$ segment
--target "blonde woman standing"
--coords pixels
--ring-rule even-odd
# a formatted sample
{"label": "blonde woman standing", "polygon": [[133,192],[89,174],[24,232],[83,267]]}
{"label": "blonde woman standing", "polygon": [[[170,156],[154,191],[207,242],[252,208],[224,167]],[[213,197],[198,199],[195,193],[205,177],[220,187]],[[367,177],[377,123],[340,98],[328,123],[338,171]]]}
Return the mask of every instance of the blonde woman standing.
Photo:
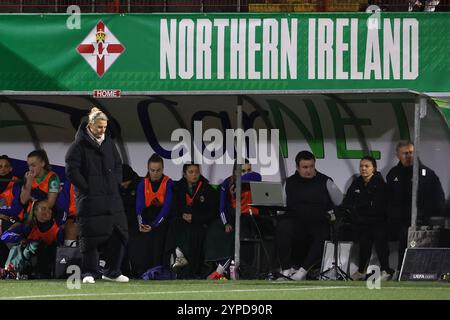
{"label": "blonde woman standing", "polygon": [[120,268],[126,243],[128,239],[127,223],[119,188],[122,178],[122,161],[115,145],[107,130],[108,118],[105,113],[94,106],[89,113],[88,122],[82,122],[76,134],[75,138],[66,155],[66,175],[75,188],[76,204],[78,211],[77,220],[80,230],[80,250],[82,254],[82,269],[83,283],[95,283],[95,279],[100,277],[98,268],[99,264],[99,249],[104,248],[103,253],[105,257],[106,263],[103,279],[118,282],[129,282],[128,278],[122,274]]}

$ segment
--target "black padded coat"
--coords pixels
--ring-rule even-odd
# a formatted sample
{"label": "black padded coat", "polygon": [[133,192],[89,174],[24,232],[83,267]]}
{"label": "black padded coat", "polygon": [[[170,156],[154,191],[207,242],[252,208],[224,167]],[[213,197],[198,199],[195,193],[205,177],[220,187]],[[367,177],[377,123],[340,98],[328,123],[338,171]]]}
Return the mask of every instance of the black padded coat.
{"label": "black padded coat", "polygon": [[128,238],[127,222],[119,189],[122,178],[122,161],[115,145],[107,130],[104,140],[100,146],[87,133],[87,122],[82,122],[75,136],[75,140],[70,147],[66,155],[66,177],[75,185],[77,213],[77,219],[80,229],[80,243],[82,252],[107,240],[115,228],[120,234],[122,239],[125,243]]}

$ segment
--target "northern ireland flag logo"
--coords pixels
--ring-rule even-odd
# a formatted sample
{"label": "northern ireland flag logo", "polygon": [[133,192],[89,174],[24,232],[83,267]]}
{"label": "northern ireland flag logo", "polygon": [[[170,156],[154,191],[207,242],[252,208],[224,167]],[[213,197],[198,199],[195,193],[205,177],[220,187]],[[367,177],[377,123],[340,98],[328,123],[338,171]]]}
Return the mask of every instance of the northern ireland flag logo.
{"label": "northern ireland flag logo", "polygon": [[101,78],[109,68],[123,52],[125,48],[110,31],[101,20],[97,24],[77,48],[77,50],[97,74]]}

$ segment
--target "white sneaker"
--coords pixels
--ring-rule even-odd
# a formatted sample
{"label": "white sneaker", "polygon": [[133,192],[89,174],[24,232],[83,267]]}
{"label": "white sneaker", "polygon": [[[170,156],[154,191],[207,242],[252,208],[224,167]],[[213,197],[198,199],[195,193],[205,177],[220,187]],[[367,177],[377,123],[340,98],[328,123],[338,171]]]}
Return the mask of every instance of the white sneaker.
{"label": "white sneaker", "polygon": [[286,276],[286,277],[290,276],[290,273],[291,269],[286,269],[281,271],[281,275]]}
{"label": "white sneaker", "polygon": [[129,282],[129,278],[123,275],[121,275],[115,278],[110,278],[106,276],[103,275],[102,278],[104,280],[112,281],[114,282],[125,283]]}
{"label": "white sneaker", "polygon": [[351,275],[351,279],[355,281],[364,280],[365,280],[366,276],[366,274],[364,273],[362,273],[358,271],[357,271]]}
{"label": "white sneaker", "polygon": [[83,278],[82,283],[90,284],[94,284],[95,283],[95,279],[91,276],[87,276]]}
{"label": "white sneaker", "polygon": [[178,269],[183,267],[187,265],[188,263],[187,259],[183,256],[177,256],[175,260],[175,262],[172,266],[173,269]]}
{"label": "white sneaker", "polygon": [[282,275],[286,277],[290,277],[298,271],[299,270],[294,269],[296,268],[291,267],[290,269],[286,269],[281,272]]}
{"label": "white sneaker", "polygon": [[292,267],[289,269],[289,273],[288,276],[290,277],[295,274],[295,273],[299,270]]}
{"label": "white sneaker", "polygon": [[289,280],[285,278],[290,278],[290,276],[294,273],[292,272],[293,268],[289,268],[291,269],[286,269],[281,271],[280,274],[282,275],[275,280],[280,281]]}
{"label": "white sneaker", "polygon": [[384,270],[381,272],[380,279],[382,281],[387,281],[391,280],[393,275],[391,274],[390,274]]}
{"label": "white sneaker", "polygon": [[293,274],[290,278],[293,280],[297,281],[301,281],[305,280],[307,275],[308,271],[303,268],[300,268],[298,271]]}

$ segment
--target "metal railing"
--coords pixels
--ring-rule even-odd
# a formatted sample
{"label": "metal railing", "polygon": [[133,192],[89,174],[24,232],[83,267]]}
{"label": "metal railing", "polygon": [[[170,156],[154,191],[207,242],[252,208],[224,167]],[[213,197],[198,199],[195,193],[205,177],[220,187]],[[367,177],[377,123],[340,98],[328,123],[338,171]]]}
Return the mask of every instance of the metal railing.
{"label": "metal railing", "polygon": [[111,13],[178,12],[279,12],[287,11],[292,12],[302,11],[307,12],[344,11],[364,11],[368,5],[374,4],[386,11],[426,11],[431,8],[429,4],[438,3],[435,7],[436,11],[450,11],[450,0],[376,0],[252,0],[0,0],[0,13],[64,13],[70,5],[76,5],[80,8],[82,13]]}

